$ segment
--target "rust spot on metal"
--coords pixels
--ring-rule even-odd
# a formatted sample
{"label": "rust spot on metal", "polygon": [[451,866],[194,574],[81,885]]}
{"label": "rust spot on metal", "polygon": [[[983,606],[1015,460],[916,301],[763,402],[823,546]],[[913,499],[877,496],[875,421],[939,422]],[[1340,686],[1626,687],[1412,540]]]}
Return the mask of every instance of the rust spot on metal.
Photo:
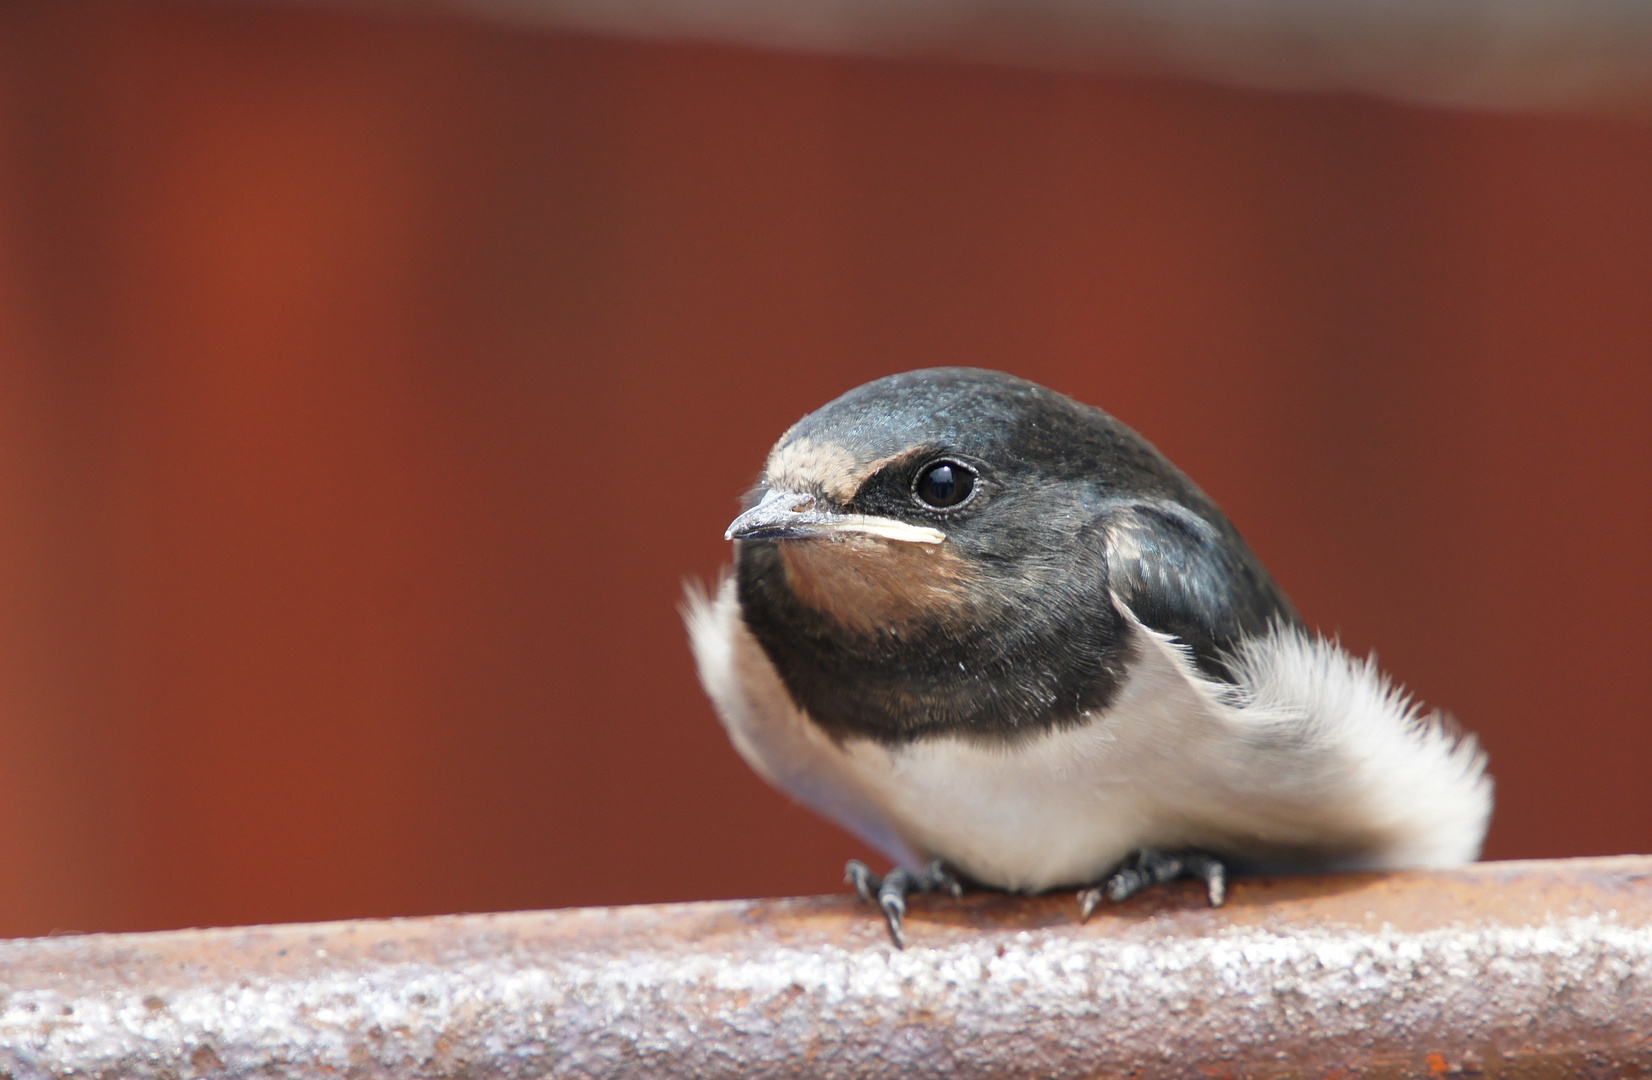
{"label": "rust spot on metal", "polygon": [[200,1045],[188,1054],[188,1062],[197,1072],[217,1072],[223,1068],[223,1063],[211,1046],[207,1045]]}
{"label": "rust spot on metal", "polygon": [[19,1077],[117,1075],[140,1080],[208,1075],[310,1077],[727,1077],[808,1076],[1251,1078],[1647,1076],[1652,1064],[1644,1020],[1652,992],[1652,858],[1628,858],[1489,864],[1433,873],[1235,880],[1227,906],[1210,910],[1194,887],[1166,889],[1105,910],[1081,926],[1071,895],[914,897],[908,919],[911,947],[894,952],[876,915],[849,896],[0,941],[0,1072]]}

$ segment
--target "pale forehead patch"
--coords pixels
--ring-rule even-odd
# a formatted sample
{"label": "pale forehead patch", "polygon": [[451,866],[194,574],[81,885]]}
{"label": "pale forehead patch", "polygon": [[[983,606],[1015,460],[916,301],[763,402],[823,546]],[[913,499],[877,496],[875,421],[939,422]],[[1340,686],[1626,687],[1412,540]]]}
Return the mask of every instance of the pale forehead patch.
{"label": "pale forehead patch", "polygon": [[842,446],[801,438],[775,446],[770,455],[765,470],[765,481],[771,488],[800,492],[818,490],[840,504],[848,501],[858,489],[865,470],[858,467],[855,457]]}

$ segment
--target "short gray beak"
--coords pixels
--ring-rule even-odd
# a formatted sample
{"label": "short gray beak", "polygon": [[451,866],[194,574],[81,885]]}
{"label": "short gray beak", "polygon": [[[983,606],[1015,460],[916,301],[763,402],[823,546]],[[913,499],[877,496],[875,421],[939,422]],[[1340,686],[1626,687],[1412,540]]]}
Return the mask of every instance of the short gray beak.
{"label": "short gray beak", "polygon": [[786,540],[825,537],[847,533],[859,533],[904,542],[941,543],[946,534],[932,528],[912,525],[895,519],[843,513],[825,507],[823,501],[809,494],[770,489],[759,503],[736,518],[725,533],[725,538],[732,540]]}

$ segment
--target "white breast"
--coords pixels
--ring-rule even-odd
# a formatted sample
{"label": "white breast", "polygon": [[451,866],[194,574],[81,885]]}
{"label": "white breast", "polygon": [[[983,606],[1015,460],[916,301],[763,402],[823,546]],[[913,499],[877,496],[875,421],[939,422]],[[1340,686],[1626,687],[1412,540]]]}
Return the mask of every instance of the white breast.
{"label": "white breast", "polygon": [[1474,859],[1489,818],[1491,791],[1480,752],[1417,716],[1369,664],[1355,662],[1334,645],[1290,632],[1255,640],[1239,656],[1239,689],[1200,678],[1179,645],[1134,621],[1128,679],[1107,710],[1074,727],[1042,733],[1010,745],[942,737],[889,749],[864,738],[834,742],[796,706],[741,617],[733,580],[726,580],[714,601],[691,590],[685,612],[701,678],[738,752],[766,780],[912,869],[937,856],[984,885],[1027,891],[1096,882],[1137,847],[1199,847],[1254,853],[1258,862],[1283,851],[1316,853],[1320,865],[1372,867],[1446,865]]}

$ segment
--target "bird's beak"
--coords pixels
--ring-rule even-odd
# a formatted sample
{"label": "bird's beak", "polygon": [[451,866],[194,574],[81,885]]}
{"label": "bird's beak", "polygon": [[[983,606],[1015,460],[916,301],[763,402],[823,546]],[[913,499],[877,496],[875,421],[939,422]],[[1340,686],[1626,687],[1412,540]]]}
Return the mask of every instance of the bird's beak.
{"label": "bird's beak", "polygon": [[732,540],[758,540],[820,538],[853,533],[876,536],[889,540],[915,543],[938,544],[945,540],[945,534],[936,529],[913,525],[891,518],[842,513],[827,507],[822,500],[811,495],[770,489],[759,503],[736,518],[725,533],[725,538]]}

